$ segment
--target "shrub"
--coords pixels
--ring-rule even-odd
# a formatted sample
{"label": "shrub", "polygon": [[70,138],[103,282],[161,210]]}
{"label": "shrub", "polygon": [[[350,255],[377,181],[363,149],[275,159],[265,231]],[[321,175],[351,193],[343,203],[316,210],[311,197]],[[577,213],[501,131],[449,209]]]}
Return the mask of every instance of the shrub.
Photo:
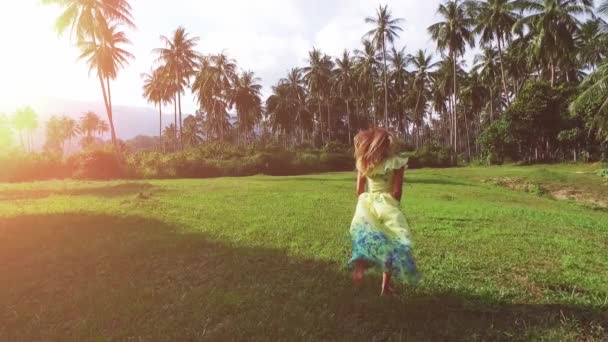
{"label": "shrub", "polygon": [[608,178],[608,164],[604,164],[606,165],[603,165],[603,169],[600,169],[599,173],[598,171],[599,176],[604,178]]}
{"label": "shrub", "polygon": [[80,179],[106,180],[111,179],[124,178],[127,174],[120,157],[117,153],[110,150],[96,149],[82,152],[69,158],[68,164],[73,172],[72,177]]}
{"label": "shrub", "polygon": [[332,153],[325,152],[320,155],[320,164],[324,167],[323,171],[343,171],[352,170],[355,168],[355,164],[354,157],[350,153],[330,152]]}
{"label": "shrub", "polygon": [[[353,171],[355,167],[352,149],[346,146],[329,145],[319,151],[309,148],[301,150],[288,150],[275,146],[267,150],[255,152],[254,149],[216,144],[210,144],[198,148],[171,153],[147,152],[143,151],[131,154],[116,154],[111,148],[88,150],[72,156],[65,161],[59,156],[47,154],[15,154],[0,160],[4,167],[0,171],[0,181],[25,181],[72,177],[74,178],[103,180],[121,178],[147,179],[154,178],[204,178],[226,176],[249,176],[257,174],[278,175],[297,175],[322,172]],[[436,147],[428,147],[422,150],[410,153],[410,168],[452,166],[452,158],[449,150]]]}
{"label": "shrub", "polygon": [[62,161],[61,155],[47,153],[26,153],[14,151],[0,158],[0,181],[5,182],[22,182],[38,180],[42,180],[57,179],[69,177],[70,173],[70,169]]}
{"label": "shrub", "polygon": [[454,157],[453,159],[452,153],[449,149],[437,146],[425,146],[425,147],[414,152],[405,153],[409,158],[408,167],[413,169],[427,167],[435,168],[444,167],[450,167],[455,166]]}

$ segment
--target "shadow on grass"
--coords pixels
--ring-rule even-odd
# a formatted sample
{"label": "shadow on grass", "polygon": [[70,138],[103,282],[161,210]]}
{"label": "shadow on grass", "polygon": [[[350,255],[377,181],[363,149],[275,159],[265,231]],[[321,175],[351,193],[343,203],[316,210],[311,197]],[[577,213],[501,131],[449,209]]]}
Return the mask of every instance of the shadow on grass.
{"label": "shadow on grass", "polygon": [[577,321],[582,333],[608,319],[607,315],[589,308],[557,305],[517,305],[481,302],[464,294],[415,292],[401,298],[383,299],[378,297],[375,286],[356,292],[351,288],[348,276],[340,265],[314,260],[302,260],[275,249],[235,246],[211,241],[202,234],[181,232],[175,227],[160,221],[139,217],[123,217],[72,213],[60,215],[22,216],[9,219],[0,218],[0,308],[0,340],[89,340],[93,339],[194,340],[205,338],[212,340],[359,340],[414,339],[418,340],[527,339],[535,332],[561,328],[565,321]]}
{"label": "shadow on grass", "polygon": [[96,187],[86,187],[70,189],[66,188],[48,189],[5,190],[0,192],[0,201],[7,200],[42,199],[54,195],[83,196],[94,196],[108,198],[122,197],[136,194],[152,190],[154,186],[148,183],[125,183],[109,186],[105,185]]}

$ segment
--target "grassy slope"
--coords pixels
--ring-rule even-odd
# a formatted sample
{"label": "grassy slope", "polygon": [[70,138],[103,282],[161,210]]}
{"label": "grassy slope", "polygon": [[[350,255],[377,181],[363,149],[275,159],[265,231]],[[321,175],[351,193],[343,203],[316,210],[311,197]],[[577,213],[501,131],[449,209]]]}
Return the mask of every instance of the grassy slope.
{"label": "grassy slope", "polygon": [[255,339],[260,340],[413,339],[431,340],[522,339],[574,340],[585,338],[598,340],[608,335],[608,211],[481,183],[486,178],[516,176],[547,186],[570,185],[608,196],[607,188],[598,177],[575,173],[580,166],[543,166],[411,171],[406,178],[404,207],[414,234],[417,259],[424,278],[418,289],[404,288],[403,296],[393,299],[378,298],[379,280],[374,276],[359,293],[352,290],[344,264],[349,254],[348,227],[355,204],[353,175],[347,173],[293,177],[257,177],[234,179],[183,180],[139,182],[47,182],[0,186],[0,324],[0,340],[97,339]]}

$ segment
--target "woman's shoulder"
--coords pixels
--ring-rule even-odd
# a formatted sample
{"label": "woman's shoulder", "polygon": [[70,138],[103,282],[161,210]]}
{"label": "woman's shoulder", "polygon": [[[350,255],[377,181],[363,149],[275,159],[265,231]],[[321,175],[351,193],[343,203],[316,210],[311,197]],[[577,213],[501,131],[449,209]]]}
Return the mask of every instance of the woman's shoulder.
{"label": "woman's shoulder", "polygon": [[385,160],[384,165],[385,170],[397,170],[403,168],[407,168],[409,159],[405,154],[397,154],[399,153],[391,155],[391,156]]}
{"label": "woman's shoulder", "polygon": [[409,158],[403,154],[392,154],[380,164],[376,167],[374,169],[370,174],[371,175],[378,174],[376,175],[385,174],[393,170],[397,170],[408,167],[408,162]]}

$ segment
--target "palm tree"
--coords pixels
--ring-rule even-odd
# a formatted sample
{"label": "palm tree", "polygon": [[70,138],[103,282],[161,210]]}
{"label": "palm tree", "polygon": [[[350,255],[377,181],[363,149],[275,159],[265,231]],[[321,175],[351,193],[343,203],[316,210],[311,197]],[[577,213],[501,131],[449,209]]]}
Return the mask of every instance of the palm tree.
{"label": "palm tree", "polygon": [[[594,130],[596,129],[598,139],[608,142],[608,62],[604,61],[597,69],[584,79],[580,86],[584,91],[571,103],[570,110],[576,112],[583,109],[587,103],[589,103],[596,99],[602,99],[602,103],[599,108],[592,121]],[[608,0],[604,0],[598,7],[598,13],[608,17]],[[602,29],[603,33],[608,32],[607,25],[602,22]]]}
{"label": "palm tree", "polygon": [[291,117],[293,106],[293,102],[290,93],[290,86],[282,79],[276,86],[272,87],[272,93],[266,101],[267,114],[273,133],[280,135],[282,134],[284,138],[293,131],[295,125],[294,124],[295,120]]}
{"label": "palm tree", "polygon": [[91,41],[80,41],[78,44],[82,52],[79,58],[86,59],[90,73],[96,70],[97,74],[102,90],[111,132],[112,143],[117,147],[117,141],[113,118],[110,80],[114,80],[117,76],[118,70],[125,67],[128,63],[128,60],[135,57],[130,53],[119,46],[125,44],[131,44],[124,32],[118,30],[117,25],[113,25],[105,29]]}
{"label": "palm tree", "polygon": [[249,143],[247,138],[254,127],[260,120],[262,116],[262,110],[261,91],[262,87],[259,83],[261,80],[255,76],[254,72],[248,71],[235,76],[233,81],[234,85],[231,101],[237,111],[238,127],[240,133],[244,135],[242,141],[245,143]]}
{"label": "palm tree", "polygon": [[367,37],[372,37],[373,42],[378,49],[382,51],[383,55],[384,71],[383,69],[384,81],[384,106],[385,124],[388,128],[388,80],[386,46],[387,42],[393,44],[394,40],[399,37],[398,32],[403,30],[399,25],[404,19],[398,18],[393,18],[391,12],[388,8],[388,5],[382,6],[380,5],[376,12],[376,17],[366,17],[365,22],[374,26],[375,27],[366,34]]}
{"label": "palm tree", "polygon": [[64,9],[62,13],[57,19],[55,25],[56,30],[60,35],[69,29],[72,37],[79,41],[92,39],[93,41],[102,32],[109,27],[111,23],[124,24],[131,28],[135,27],[130,11],[131,7],[127,0],[42,0],[42,4],[55,4],[60,6]]}
{"label": "palm tree", "polygon": [[[437,68],[438,64],[433,62],[433,55],[419,49],[418,52],[410,59],[410,63],[414,66],[413,74],[414,78],[411,85],[412,90],[416,97],[414,112],[415,117],[423,117],[426,110],[426,104],[430,101],[431,87],[433,81],[432,76],[435,68]],[[419,123],[422,120],[418,120]]]}
{"label": "palm tree", "polygon": [[98,126],[97,132],[102,139],[104,138],[106,133],[109,131],[109,127],[107,123],[105,121],[101,120]]}
{"label": "palm tree", "polygon": [[[466,113],[472,114],[472,122],[477,123],[477,135],[481,129],[481,113],[483,110],[488,98],[492,101],[492,100],[488,93],[487,88],[479,74],[473,70],[465,79],[460,94],[465,115],[465,128],[467,140],[467,153],[469,160],[471,157],[471,141],[469,132],[471,129],[471,125],[467,119],[468,117]],[[476,150],[478,150],[478,144],[476,143]],[[473,128],[476,127],[474,123]]]}
{"label": "palm tree", "polygon": [[305,80],[301,69],[297,68],[291,69],[286,78],[282,80],[286,87],[291,101],[289,105],[291,112],[295,114],[296,123],[300,129],[301,140],[303,143],[304,137],[304,131],[307,125],[307,116],[305,111],[306,95]]}
{"label": "palm tree", "polygon": [[95,135],[98,134],[102,137],[108,130],[108,124],[99,117],[96,113],[90,111],[85,113],[81,117],[77,127],[77,131],[85,135],[84,140],[87,142],[84,144],[89,144],[93,142]]}
{"label": "palm tree", "polygon": [[[605,0],[599,5],[597,10],[598,14],[605,16],[603,17],[608,17],[608,0]],[[601,28],[603,33],[607,33],[608,31],[608,25],[606,22],[602,22]]]}
{"label": "palm tree", "polygon": [[603,1],[598,7],[598,13],[602,14],[603,15],[608,16],[608,0],[603,0]]}
{"label": "palm tree", "polygon": [[26,107],[18,109],[15,113],[13,117],[13,125],[18,132],[20,139],[21,147],[25,150],[29,152],[33,152],[33,144],[34,133],[38,126],[38,121],[36,112],[30,107],[26,105]]}
{"label": "palm tree", "polygon": [[503,48],[508,40],[509,42],[512,37],[512,29],[521,16],[516,12],[516,0],[488,0],[484,1],[476,1],[473,3],[474,16],[476,19],[475,33],[480,34],[480,44],[492,46],[495,40],[498,48],[498,55],[500,63],[502,83],[505,96],[508,102],[509,94],[506,79],[503,60]]}
{"label": "palm tree", "polygon": [[598,69],[587,77],[580,85],[581,89],[584,89],[580,96],[573,101],[570,107],[572,112],[577,112],[585,107],[585,105],[597,99],[601,99],[603,101],[593,119],[593,126],[597,131],[597,136],[598,138],[608,142],[608,62],[604,62]]}
{"label": "palm tree", "polygon": [[46,142],[44,148],[48,151],[56,152],[63,151],[62,141],[63,141],[62,135],[62,131],[60,119],[56,116],[51,116],[46,123]]}
{"label": "palm tree", "polygon": [[443,145],[449,145],[446,132],[448,132],[448,126],[449,118],[446,118],[448,111],[447,103],[450,92],[446,86],[444,75],[441,71],[436,71],[431,74],[432,79],[431,88],[431,109],[440,116],[440,127],[437,129],[441,132],[438,136],[444,140],[438,139],[440,141],[444,141]]}
{"label": "palm tree", "polygon": [[606,23],[601,19],[591,19],[581,25],[580,29],[576,38],[578,54],[578,60],[583,64],[581,68],[588,68],[593,70],[605,59],[608,54],[608,38],[602,30],[602,26]]}
{"label": "palm tree", "polygon": [[190,115],[184,119],[183,139],[186,146],[193,147],[201,143],[202,139],[201,136],[202,132],[198,122],[194,116]]}
{"label": "palm tree", "polygon": [[177,140],[177,130],[175,125],[173,124],[169,124],[171,125],[165,127],[162,134],[164,143],[167,145],[163,146],[163,150],[168,150],[175,149],[177,145],[178,141]]}
{"label": "palm tree", "polygon": [[[68,143],[68,149],[71,145],[72,139],[76,138],[80,133],[79,125],[75,120],[66,116],[62,116],[60,119],[61,123],[62,135],[65,143],[66,139]],[[63,153],[66,153],[65,148]]]}
{"label": "palm tree", "polygon": [[218,138],[221,134],[225,119],[227,114],[225,110],[227,102],[222,100],[221,95],[221,88],[218,79],[219,79],[217,69],[212,63],[211,56],[206,56],[201,58],[200,63],[200,67],[195,77],[192,87],[192,91],[201,111],[205,113],[206,117],[206,126],[210,133],[215,133]]}
{"label": "palm tree", "polygon": [[10,120],[5,114],[0,113],[0,146],[3,146],[4,148],[0,150],[0,157],[4,153],[8,152],[13,146],[13,133]]}
{"label": "palm tree", "polygon": [[[317,117],[321,138],[323,140],[322,107],[322,103],[324,99],[328,102],[329,98],[328,90],[331,76],[331,71],[333,66],[330,57],[322,53],[319,49],[313,48],[313,50],[309,52],[309,55],[306,67],[302,68],[301,71],[304,75],[304,81],[308,87],[308,91],[315,96],[318,108]],[[328,112],[328,139],[331,139],[331,132],[329,114]]]}
{"label": "palm tree", "polygon": [[407,88],[411,82],[411,75],[407,68],[411,60],[411,56],[406,54],[405,48],[398,50],[393,47],[389,57],[390,64],[389,81],[392,86],[392,92],[389,93],[394,100],[391,109],[397,113],[397,128],[399,132],[406,131],[402,128],[408,126],[403,124],[407,119],[405,112],[407,105],[408,96]]}
{"label": "palm tree", "polygon": [[161,40],[165,46],[154,50],[159,56],[159,61],[163,63],[167,70],[172,76],[179,116],[179,126],[180,138],[182,133],[182,122],[181,95],[189,84],[190,79],[193,75],[200,59],[200,55],[194,50],[199,40],[199,37],[190,37],[184,27],[178,27],[171,38],[165,36],[161,36]]}
{"label": "palm tree", "polygon": [[473,73],[478,74],[480,79],[487,87],[490,93],[489,101],[490,109],[490,115],[489,117],[491,123],[494,119],[494,105],[495,101],[494,97],[494,93],[496,85],[496,80],[498,76],[498,64],[500,63],[498,60],[498,54],[496,50],[490,47],[485,47],[483,53],[474,57],[474,62]]}
{"label": "palm tree", "polygon": [[352,139],[350,104],[353,90],[354,72],[354,68],[352,59],[348,50],[343,51],[342,58],[336,58],[335,65],[336,63],[336,68],[334,72],[335,86],[337,87],[337,91],[340,97],[346,104],[347,123],[349,144],[351,143]]}
{"label": "palm tree", "polygon": [[164,67],[159,67],[151,71],[151,73],[142,75],[143,79],[144,79],[143,92],[144,97],[150,102],[154,103],[159,108],[159,149],[163,147],[162,138],[162,106],[170,101],[171,94],[166,71]]}
{"label": "palm tree", "polygon": [[[233,92],[233,87],[232,83],[237,73],[237,66],[235,60],[230,58],[223,52],[219,54],[211,56],[211,61],[215,69],[216,83],[219,88],[219,94],[222,99],[219,103],[223,104],[226,109],[222,109],[222,112],[227,111],[228,107],[229,107]],[[224,124],[220,126],[221,130],[221,140],[223,140],[224,136],[228,129],[227,125]],[[222,116],[226,117],[227,115]]]}
{"label": "palm tree", "polygon": [[584,14],[592,13],[593,0],[519,0],[517,6],[527,14],[518,22],[517,27],[528,27],[535,32],[535,52],[537,56],[548,63],[550,72],[551,85],[555,85],[556,69],[561,59],[570,54],[575,48],[575,36],[579,29],[580,23],[577,17]]}
{"label": "palm tree", "polygon": [[514,97],[517,97],[521,88],[528,79],[540,76],[539,65],[541,64],[535,54],[530,52],[534,37],[534,31],[519,36],[513,40],[503,56],[503,61],[507,77],[512,82]]}
{"label": "palm tree", "polygon": [[63,12],[57,19],[55,25],[57,31],[61,36],[69,27],[71,36],[76,39],[78,45],[82,50],[81,59],[87,57],[90,70],[97,69],[105,105],[112,132],[112,140],[116,147],[116,139],[112,115],[111,95],[109,81],[115,78],[119,67],[123,67],[132,55],[118,47],[119,44],[124,44],[129,42],[123,32],[118,32],[117,25],[125,25],[131,28],[135,27],[132,19],[131,8],[127,0],[42,0],[42,4],[55,4],[63,7]]}
{"label": "palm tree", "polygon": [[452,144],[455,152],[457,152],[458,139],[457,126],[456,120],[457,116],[457,59],[463,55],[466,49],[467,45],[474,46],[474,36],[473,31],[474,19],[469,16],[468,7],[467,3],[459,3],[458,0],[452,0],[440,5],[437,12],[444,20],[430,26],[428,30],[440,51],[448,51],[449,58],[453,65],[453,85],[452,92],[453,96],[452,113],[452,129],[453,135]]}
{"label": "palm tree", "polygon": [[210,127],[219,137],[223,141],[225,132],[227,131],[230,125],[228,111],[233,95],[232,83],[235,77],[237,68],[235,62],[222,53],[217,55],[207,56],[200,59],[200,68],[195,77],[192,89],[200,108],[206,112],[208,116],[208,123]]}
{"label": "palm tree", "polygon": [[377,54],[372,42],[368,40],[362,40],[363,50],[356,50],[357,59],[359,70],[356,71],[359,76],[358,83],[368,85],[364,88],[370,89],[369,96],[369,109],[370,115],[373,121],[373,125],[376,126],[377,124],[375,100],[375,84],[374,80],[377,73],[377,68],[379,63]]}
{"label": "palm tree", "polygon": [[65,116],[53,116],[46,122],[46,140],[45,149],[59,153],[65,154],[65,144],[67,140],[71,145],[71,139],[77,136],[79,131],[76,121]]}

